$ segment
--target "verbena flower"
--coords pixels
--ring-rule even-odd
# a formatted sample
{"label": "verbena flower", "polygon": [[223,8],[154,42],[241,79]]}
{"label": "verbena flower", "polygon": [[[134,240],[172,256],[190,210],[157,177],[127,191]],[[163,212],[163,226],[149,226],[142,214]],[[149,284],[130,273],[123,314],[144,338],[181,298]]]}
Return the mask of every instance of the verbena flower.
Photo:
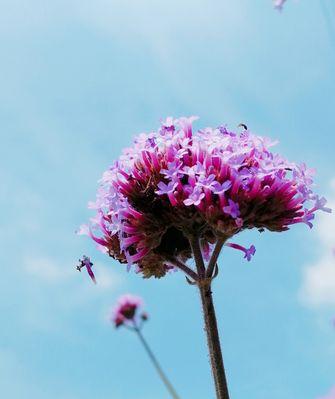
{"label": "verbena flower", "polygon": [[122,296],[119,298],[111,316],[111,320],[117,328],[123,325],[134,327],[139,325],[140,320],[145,321],[149,318],[146,312],[141,312],[141,308],[143,304],[142,298],[128,294]]}
{"label": "verbena flower", "polygon": [[307,168],[305,164],[299,165],[288,161],[270,150],[275,142],[253,134],[247,130],[237,133],[224,126],[208,128],[193,132],[192,123],[196,117],[178,119],[168,118],[157,131],[141,135],[136,138],[132,147],[125,149],[120,158],[103,174],[95,203],[89,206],[97,211],[89,226],[82,227],[80,232],[88,234],[104,252],[130,267],[134,265],[136,271],[146,277],[162,277],[178,260],[184,262],[192,256],[189,237],[196,234],[199,238],[205,258],[209,258],[215,244],[219,239],[231,247],[243,251],[246,259],[250,260],[256,251],[254,245],[247,249],[237,244],[229,243],[231,238],[246,229],[268,230],[278,232],[286,231],[293,224],[304,223],[311,227],[315,212],[319,210],[330,211],[326,206],[326,200],[317,196],[312,189],[314,171]]}

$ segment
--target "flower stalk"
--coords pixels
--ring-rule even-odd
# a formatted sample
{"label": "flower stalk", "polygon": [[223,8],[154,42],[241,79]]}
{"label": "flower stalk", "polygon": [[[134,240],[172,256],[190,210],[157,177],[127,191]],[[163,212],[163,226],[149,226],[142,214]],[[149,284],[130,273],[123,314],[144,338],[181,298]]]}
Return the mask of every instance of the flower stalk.
{"label": "flower stalk", "polygon": [[212,296],[211,285],[206,283],[204,284],[199,283],[199,288],[202,305],[205,328],[211,365],[215,386],[217,399],[229,399],[229,395],[223,360],[217,324],[215,310]]}
{"label": "flower stalk", "polygon": [[138,337],[159,376],[173,399],[180,399],[173,386],[167,377],[153,352],[142,333],[143,324],[148,320],[148,314],[142,311],[143,302],[141,298],[133,295],[128,295],[120,296],[111,316],[111,320],[116,328],[124,327],[129,330],[135,333]]}
{"label": "flower stalk", "polygon": [[214,250],[206,268],[198,239],[192,237],[190,241],[198,274],[197,284],[199,289],[202,306],[205,329],[206,334],[210,360],[216,392],[217,399],[229,399],[229,395],[227,382],[223,360],[217,323],[215,310],[212,295],[211,284],[213,277],[214,267],[217,263],[217,260],[224,242],[223,239],[218,240]]}
{"label": "flower stalk", "polygon": [[173,399],[180,399],[176,391],[164,372],[157,359],[147,342],[144,337],[140,329],[136,326],[135,325],[134,330],[137,335],[147,354],[165,386]]}

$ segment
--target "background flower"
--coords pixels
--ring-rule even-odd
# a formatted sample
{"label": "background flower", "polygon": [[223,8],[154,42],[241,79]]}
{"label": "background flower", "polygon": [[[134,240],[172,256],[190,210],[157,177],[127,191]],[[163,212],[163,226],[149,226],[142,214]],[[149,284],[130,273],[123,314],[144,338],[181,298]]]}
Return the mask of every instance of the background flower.
{"label": "background flower", "polygon": [[123,325],[133,327],[138,326],[141,320],[147,320],[147,313],[141,312],[141,309],[143,305],[143,302],[141,298],[130,294],[126,294],[119,298],[111,316],[111,320],[117,328]]}
{"label": "background flower", "polygon": [[328,395],[320,397],[319,399],[335,399],[335,388],[333,388],[329,393]]}

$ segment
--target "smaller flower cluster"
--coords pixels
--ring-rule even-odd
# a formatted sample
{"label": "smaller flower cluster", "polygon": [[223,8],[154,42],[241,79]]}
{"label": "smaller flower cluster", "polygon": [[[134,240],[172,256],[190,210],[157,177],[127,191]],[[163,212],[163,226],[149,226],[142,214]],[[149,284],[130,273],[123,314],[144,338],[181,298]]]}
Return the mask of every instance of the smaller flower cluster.
{"label": "smaller flower cluster", "polygon": [[134,328],[139,328],[142,322],[146,321],[148,318],[148,313],[141,311],[142,305],[143,307],[143,302],[141,298],[130,294],[126,294],[119,298],[111,316],[111,320],[116,328],[123,326]]}

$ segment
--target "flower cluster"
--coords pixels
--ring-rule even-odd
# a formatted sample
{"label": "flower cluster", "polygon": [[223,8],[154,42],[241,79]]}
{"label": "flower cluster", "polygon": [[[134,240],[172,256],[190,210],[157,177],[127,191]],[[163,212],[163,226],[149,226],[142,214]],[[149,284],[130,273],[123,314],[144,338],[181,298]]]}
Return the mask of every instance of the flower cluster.
{"label": "flower cluster", "polygon": [[117,304],[114,309],[111,318],[111,320],[115,326],[117,328],[123,325],[131,327],[139,327],[139,321],[147,321],[148,317],[147,313],[143,312],[139,314],[140,309],[143,305],[142,298],[128,294],[122,296],[118,299]]}
{"label": "flower cluster", "polygon": [[218,239],[224,240],[228,246],[243,251],[248,261],[255,252],[255,247],[245,248],[229,242],[230,238],[243,230],[255,228],[261,231],[267,230],[279,232],[287,230],[293,224],[304,223],[311,227],[316,210],[331,211],[325,206],[327,201],[312,192],[313,170],[308,169],[305,164],[297,165],[270,151],[275,142],[255,135],[245,128],[240,133],[234,132],[223,126],[192,131],[192,123],[197,117],[175,119],[167,118],[157,131],[139,135],[131,148],[127,148],[118,160],[103,174],[95,203],[89,205],[97,211],[89,226],[82,226],[80,231],[89,235],[101,249],[120,262],[135,265],[136,271],[142,273],[144,277],[162,277],[171,267],[173,258],[184,262],[192,256],[189,238],[195,235],[199,238],[204,257],[208,257]]}

